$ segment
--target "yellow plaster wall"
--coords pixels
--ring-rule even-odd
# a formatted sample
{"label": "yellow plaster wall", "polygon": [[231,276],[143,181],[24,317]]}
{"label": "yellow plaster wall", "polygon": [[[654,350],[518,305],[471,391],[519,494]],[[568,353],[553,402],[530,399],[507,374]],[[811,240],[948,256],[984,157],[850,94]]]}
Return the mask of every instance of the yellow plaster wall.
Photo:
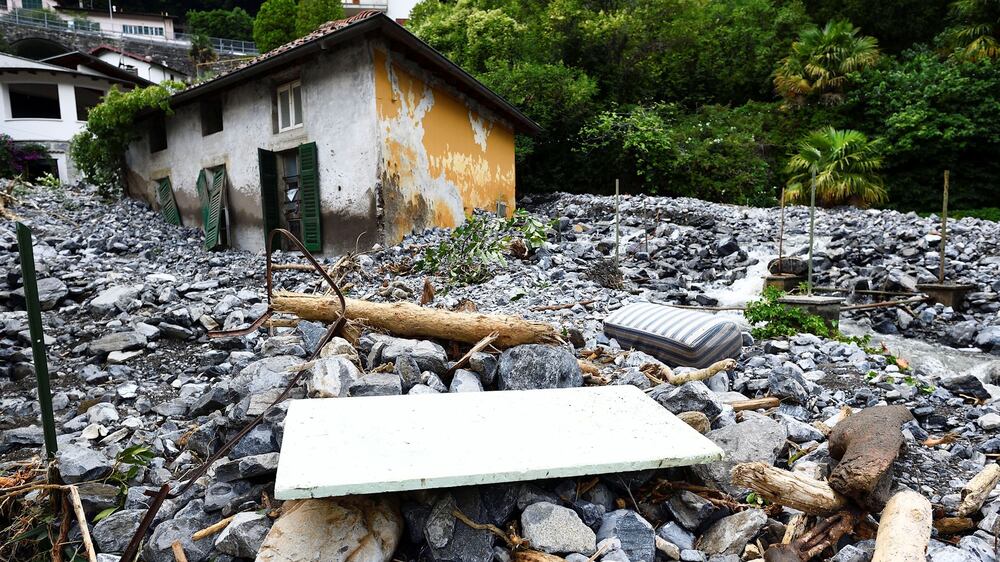
{"label": "yellow plaster wall", "polygon": [[393,52],[380,45],[374,45],[373,52],[377,117],[381,140],[381,173],[383,196],[385,235],[388,242],[394,243],[415,229],[437,226],[456,226],[475,208],[495,210],[498,201],[504,201],[511,212],[514,207],[515,185],[514,134],[508,126],[479,111],[478,105],[426,80],[393,59]]}

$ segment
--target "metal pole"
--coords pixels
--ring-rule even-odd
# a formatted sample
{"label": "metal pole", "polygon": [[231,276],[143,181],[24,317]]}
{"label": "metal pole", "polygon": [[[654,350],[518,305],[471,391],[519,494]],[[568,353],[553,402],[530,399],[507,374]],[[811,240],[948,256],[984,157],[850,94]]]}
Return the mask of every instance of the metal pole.
{"label": "metal pole", "polygon": [[619,198],[620,194],[619,189],[619,180],[616,178],[615,185],[615,254],[614,261],[616,270],[619,270],[619,245],[620,241],[619,218]]}
{"label": "metal pole", "polygon": [[52,406],[52,401],[40,309],[34,263],[31,230],[18,221],[16,228],[26,306],[28,313],[29,327],[42,421],[46,452],[49,458],[53,458],[57,450],[56,432]]}
{"label": "metal pole", "polygon": [[807,294],[812,297],[813,275],[813,255],[814,237],[815,215],[816,186],[815,183],[815,169],[812,173],[811,182],[810,224],[809,237],[808,265]]}
{"label": "metal pole", "polygon": [[948,197],[949,199],[949,170],[945,170],[944,175],[943,206],[942,210],[941,223],[940,257],[939,270],[939,283],[944,285],[945,275],[945,267],[947,235]]}

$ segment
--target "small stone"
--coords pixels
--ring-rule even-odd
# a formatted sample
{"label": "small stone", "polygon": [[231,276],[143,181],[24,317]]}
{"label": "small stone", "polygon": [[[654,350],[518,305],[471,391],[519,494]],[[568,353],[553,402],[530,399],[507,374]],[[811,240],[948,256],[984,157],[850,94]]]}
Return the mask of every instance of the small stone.
{"label": "small stone", "polygon": [[649,395],[662,406],[672,413],[677,414],[690,411],[699,411],[703,413],[711,420],[722,412],[722,403],[715,394],[702,381],[690,381],[676,388],[668,384],[658,385]]}
{"label": "small stone", "polygon": [[350,396],[381,396],[398,395],[402,394],[402,385],[400,377],[393,373],[373,373],[364,376],[350,386],[349,390]]}
{"label": "small stone", "polygon": [[456,371],[449,388],[449,392],[478,392],[483,391],[483,387],[477,374],[471,371],[460,369]]}
{"label": "small stone", "polygon": [[70,484],[103,478],[112,472],[113,462],[101,453],[92,449],[72,444],[64,444],[59,447],[56,456],[57,466],[60,474],[64,481]]}
{"label": "small stone", "polygon": [[318,398],[341,397],[348,397],[350,387],[362,378],[362,374],[356,365],[343,355],[336,355],[319,359],[309,370],[309,377],[307,381],[308,396]]}
{"label": "small stone", "polygon": [[141,520],[145,513],[145,509],[127,509],[115,512],[98,522],[92,529],[91,533],[97,550],[108,553],[122,553],[138,528]]}
{"label": "small stone", "polygon": [[521,515],[521,520],[524,537],[529,540],[533,548],[552,554],[577,552],[590,555],[594,552],[596,544],[595,533],[585,525],[578,515],[573,510],[545,502],[540,502],[528,506]]}
{"label": "small stone", "polygon": [[621,549],[632,562],[655,562],[655,533],[652,525],[636,512],[625,509],[621,509],[606,514],[596,537],[599,541],[614,537],[621,541]]}
{"label": "small stone", "polygon": [[126,351],[144,348],[147,344],[147,340],[145,336],[135,331],[118,332],[107,335],[89,344],[90,353],[97,355],[106,354],[115,351]]}
{"label": "small stone", "polygon": [[239,558],[255,558],[271,526],[271,520],[265,515],[252,512],[242,512],[236,514],[230,523],[219,535],[215,541],[215,546],[218,551]]}
{"label": "small stone", "polygon": [[742,554],[747,544],[761,529],[767,521],[767,517],[761,509],[750,509],[721,519],[714,524],[701,538],[698,543],[698,549],[708,554]]}

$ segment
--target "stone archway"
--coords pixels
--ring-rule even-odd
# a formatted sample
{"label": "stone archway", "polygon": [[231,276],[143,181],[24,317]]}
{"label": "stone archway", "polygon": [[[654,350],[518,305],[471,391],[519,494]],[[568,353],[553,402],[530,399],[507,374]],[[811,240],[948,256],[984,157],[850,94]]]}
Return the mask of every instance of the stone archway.
{"label": "stone archway", "polygon": [[39,37],[30,37],[11,42],[11,49],[14,54],[21,57],[36,60],[41,60],[69,52],[73,50],[60,43],[47,38]]}

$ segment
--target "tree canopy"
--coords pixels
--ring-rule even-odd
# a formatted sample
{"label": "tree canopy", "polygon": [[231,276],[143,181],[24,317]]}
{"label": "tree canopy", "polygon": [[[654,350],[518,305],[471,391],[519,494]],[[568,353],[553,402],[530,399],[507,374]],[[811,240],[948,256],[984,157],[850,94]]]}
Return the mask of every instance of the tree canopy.
{"label": "tree canopy", "polygon": [[231,10],[216,9],[203,11],[197,10],[188,11],[185,15],[188,33],[195,35],[200,34],[210,37],[215,37],[251,41],[253,37],[253,18],[244,9],[237,7]]}
{"label": "tree canopy", "polygon": [[265,52],[293,40],[297,37],[295,28],[296,20],[296,5],[294,0],[266,0],[261,6],[254,20],[253,29],[253,38],[260,52]]}
{"label": "tree canopy", "polygon": [[296,36],[301,37],[315,30],[328,21],[344,18],[344,10],[339,0],[298,0],[295,19],[295,30]]}

